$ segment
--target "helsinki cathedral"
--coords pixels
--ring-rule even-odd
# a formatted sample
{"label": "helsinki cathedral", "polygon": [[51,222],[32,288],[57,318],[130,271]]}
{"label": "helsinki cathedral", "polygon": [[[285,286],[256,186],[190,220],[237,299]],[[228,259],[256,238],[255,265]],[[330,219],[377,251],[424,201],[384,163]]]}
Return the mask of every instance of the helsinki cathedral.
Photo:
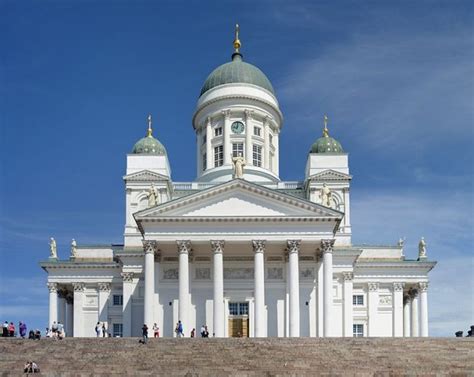
{"label": "helsinki cathedral", "polygon": [[403,240],[394,245],[380,246],[354,245],[351,240],[350,190],[351,178],[347,153],[339,142],[329,134],[326,116],[321,136],[307,146],[307,162],[299,181],[283,181],[279,173],[279,140],[283,119],[275,91],[269,79],[260,69],[243,59],[237,26],[231,60],[213,70],[203,84],[192,119],[196,140],[196,179],[190,182],[173,182],[166,147],[153,135],[152,120],[149,115],[146,136],[137,141],[126,157],[125,188],[125,223],[123,244],[82,245],[73,239],[68,259],[58,258],[55,239],[50,240],[50,257],[39,264],[48,273],[49,305],[49,326],[55,321],[64,324],[67,336],[82,337],[95,336],[94,328],[98,321],[105,325],[110,336],[119,337],[140,336],[144,322],[151,329],[156,324],[160,329],[160,336],[174,337],[176,322],[182,321],[185,336],[206,324],[211,337],[409,337],[428,336],[428,274],[437,262],[428,261],[425,240],[420,240],[417,259],[405,258]]}

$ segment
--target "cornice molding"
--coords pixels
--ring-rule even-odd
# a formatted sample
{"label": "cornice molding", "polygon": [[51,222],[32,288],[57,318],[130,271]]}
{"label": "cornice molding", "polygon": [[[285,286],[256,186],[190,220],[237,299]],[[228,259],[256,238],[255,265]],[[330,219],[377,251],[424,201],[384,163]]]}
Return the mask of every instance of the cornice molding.
{"label": "cornice molding", "polygon": [[317,182],[338,181],[348,181],[352,179],[352,175],[347,174],[336,171],[332,169],[328,169],[315,174],[308,177],[307,180],[310,182]]}

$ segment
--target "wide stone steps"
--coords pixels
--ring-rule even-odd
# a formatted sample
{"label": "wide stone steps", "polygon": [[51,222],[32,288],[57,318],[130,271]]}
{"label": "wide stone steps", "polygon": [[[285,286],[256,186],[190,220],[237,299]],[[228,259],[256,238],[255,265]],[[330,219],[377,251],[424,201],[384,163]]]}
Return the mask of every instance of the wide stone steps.
{"label": "wide stone steps", "polygon": [[45,339],[40,341],[0,338],[0,376],[21,375],[25,361],[33,360],[40,366],[42,375],[51,376],[146,375],[175,376],[294,376],[337,375],[445,375],[474,376],[474,341],[469,338],[420,338],[416,339],[362,338],[293,338],[272,338],[260,339],[244,338],[222,339],[170,339],[166,338],[150,339],[147,345],[139,344],[139,338],[91,338],[55,340]]}

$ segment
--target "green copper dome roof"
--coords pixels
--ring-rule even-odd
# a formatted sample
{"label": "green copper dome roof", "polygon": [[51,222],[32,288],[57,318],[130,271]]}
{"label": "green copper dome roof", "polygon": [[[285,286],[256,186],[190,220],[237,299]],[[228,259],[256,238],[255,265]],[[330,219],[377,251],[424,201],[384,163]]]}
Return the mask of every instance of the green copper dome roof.
{"label": "green copper dome roof", "polygon": [[138,141],[134,146],[132,152],[134,154],[142,154],[163,155],[167,155],[166,150],[164,146],[156,139],[151,135],[143,138]]}
{"label": "green copper dome roof", "polygon": [[323,136],[315,141],[312,146],[310,152],[311,153],[344,153],[344,151],[341,145],[338,141],[331,137],[327,136]]}
{"label": "green copper dome roof", "polygon": [[209,90],[220,85],[235,83],[246,83],[255,85],[267,90],[275,95],[273,87],[266,75],[257,67],[248,63],[242,61],[242,56],[238,51],[232,55],[232,61],[224,64],[216,68],[207,78],[201,90],[200,95],[201,96]]}
{"label": "green copper dome roof", "polygon": [[161,144],[159,140],[155,139],[152,135],[153,130],[152,129],[152,119],[150,114],[148,117],[148,125],[147,136],[141,139],[137,142],[135,144],[132,151],[133,154],[140,154],[161,155],[167,155],[165,147]]}

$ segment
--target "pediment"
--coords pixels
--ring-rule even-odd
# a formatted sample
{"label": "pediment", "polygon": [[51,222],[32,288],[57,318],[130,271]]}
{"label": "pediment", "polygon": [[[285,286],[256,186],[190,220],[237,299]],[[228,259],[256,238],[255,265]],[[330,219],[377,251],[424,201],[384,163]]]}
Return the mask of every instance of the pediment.
{"label": "pediment", "polygon": [[330,169],[328,169],[313,175],[308,178],[308,180],[313,181],[344,181],[351,180],[352,176],[348,174],[343,173]]}
{"label": "pediment", "polygon": [[144,170],[137,172],[127,175],[124,176],[123,179],[128,182],[148,182],[165,181],[169,181],[169,178],[161,174],[148,170]]}
{"label": "pediment", "polygon": [[198,218],[258,218],[306,217],[329,218],[336,220],[341,219],[343,214],[338,211],[324,207],[318,204],[270,189],[240,179],[236,179],[217,186],[144,210],[135,214],[136,221],[163,218],[179,218],[183,219]]}

